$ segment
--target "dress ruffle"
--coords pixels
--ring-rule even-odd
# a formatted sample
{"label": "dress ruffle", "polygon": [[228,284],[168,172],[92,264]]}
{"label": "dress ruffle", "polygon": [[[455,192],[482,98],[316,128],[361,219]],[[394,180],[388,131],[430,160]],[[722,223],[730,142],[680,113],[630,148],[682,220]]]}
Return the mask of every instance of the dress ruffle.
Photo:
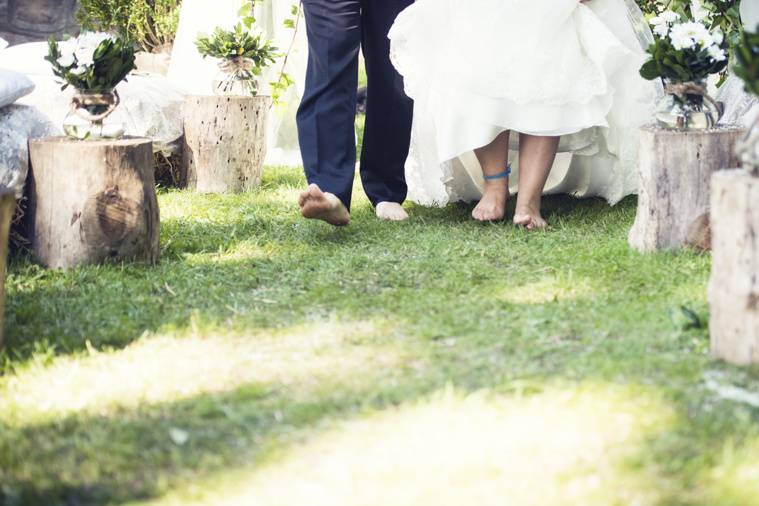
{"label": "dress ruffle", "polygon": [[[562,136],[560,151],[590,156],[603,156],[613,164],[620,154],[630,157],[629,134],[650,118],[657,87],[639,77],[638,70],[645,57],[632,23],[625,0],[596,0],[586,5],[574,0],[418,0],[399,16],[389,35],[391,42],[391,59],[404,78],[407,92],[415,101],[415,127],[407,173],[411,194],[414,199],[416,180],[429,187],[421,193],[434,194],[433,205],[443,201],[439,184],[424,181],[436,171],[450,200],[475,195],[482,186],[481,171],[473,166],[471,151],[488,144],[504,130],[543,136]],[[635,181],[631,174],[614,174],[620,167],[613,166],[608,169],[620,182],[608,182],[625,188],[620,193],[629,192]],[[637,107],[624,118],[618,107]],[[469,174],[472,183],[459,180]],[[577,181],[599,178],[577,177]],[[423,179],[414,172],[424,171]]]}

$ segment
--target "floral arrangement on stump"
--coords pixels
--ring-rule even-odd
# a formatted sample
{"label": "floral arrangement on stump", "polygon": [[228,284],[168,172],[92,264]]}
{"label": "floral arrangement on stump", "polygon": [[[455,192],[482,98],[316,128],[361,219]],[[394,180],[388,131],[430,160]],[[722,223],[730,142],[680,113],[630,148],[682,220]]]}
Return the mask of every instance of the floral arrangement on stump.
{"label": "floral arrangement on stump", "polygon": [[690,13],[668,10],[650,19],[656,41],[648,48],[649,60],[641,67],[641,75],[647,80],[664,79],[667,98],[656,114],[657,122],[663,127],[673,129],[706,129],[715,127],[722,114],[722,107],[708,93],[706,80],[710,76],[724,71],[728,64],[728,42],[720,26],[713,27],[712,14],[697,0],[693,0],[690,5]]}
{"label": "floral arrangement on stump", "polygon": [[278,55],[277,50],[269,40],[265,40],[262,34],[255,34],[251,28],[240,22],[231,30],[217,28],[212,35],[201,35],[195,43],[201,56],[219,59],[220,76],[214,80],[213,87],[215,93],[219,95],[257,95],[259,90],[258,79],[263,69],[273,64]]}
{"label": "floral arrangement on stump", "polygon": [[63,42],[58,42],[53,39],[49,40],[49,53],[46,59],[52,65],[54,74],[62,83],[62,90],[72,86],[76,90],[72,99],[71,111],[64,121],[64,132],[70,137],[79,139],[102,138],[118,138],[124,135],[124,125],[115,123],[106,123],[106,118],[119,106],[120,98],[115,89],[135,67],[135,52],[133,44],[103,33],[86,33]]}
{"label": "floral arrangement on stump", "polygon": [[708,28],[712,29],[719,28],[725,35],[731,47],[735,46],[739,40],[742,26],[740,16],[740,10],[741,0],[706,0],[695,2],[691,0],[637,0],[638,5],[645,14],[650,17],[657,16],[666,11],[673,11],[679,14],[693,18],[697,15],[709,14]]}
{"label": "floral arrangement on stump", "polygon": [[281,70],[278,75],[277,80],[269,83],[273,102],[277,103],[279,98],[294,82],[285,70],[289,56],[293,49],[298,31],[302,8],[300,4],[292,7],[291,18],[284,20],[284,26],[293,30],[293,40],[287,52],[283,54],[261,33],[255,30],[255,7],[257,0],[244,0],[239,12],[240,20],[230,31],[219,27],[210,35],[201,34],[195,42],[201,56],[219,59],[220,76],[213,82],[213,92],[218,95],[231,95],[256,96],[259,91],[259,79],[263,70],[273,65],[282,56]]}
{"label": "floral arrangement on stump", "polygon": [[[744,31],[739,44],[735,52],[735,74],[745,82],[746,91],[759,97],[759,26],[756,32]],[[750,130],[747,139],[737,147],[742,160],[743,167],[755,176],[759,176],[759,116]]]}

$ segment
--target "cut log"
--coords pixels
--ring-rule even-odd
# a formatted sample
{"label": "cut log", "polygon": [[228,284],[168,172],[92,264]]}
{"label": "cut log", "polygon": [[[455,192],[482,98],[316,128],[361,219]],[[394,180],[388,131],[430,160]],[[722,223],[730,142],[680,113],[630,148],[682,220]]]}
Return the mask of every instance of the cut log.
{"label": "cut log", "polygon": [[637,216],[629,237],[629,245],[638,250],[648,252],[681,248],[687,244],[689,233],[693,234],[695,223],[709,213],[711,176],[716,171],[730,167],[736,167],[740,164],[735,151],[735,144],[745,136],[745,129],[733,126],[704,131],[675,131],[662,129],[655,126],[646,126],[641,129],[638,166],[639,184],[639,194]]}
{"label": "cut log", "polygon": [[5,285],[9,240],[9,234],[12,220],[16,207],[16,201],[14,191],[10,189],[2,189],[0,192],[0,349],[3,345],[5,302]]}
{"label": "cut log", "polygon": [[712,184],[712,206],[711,215],[713,256],[709,295],[711,311],[710,323],[712,352],[717,357],[738,365],[758,364],[759,358],[759,177],[753,176],[742,170],[730,170],[715,174]]}
{"label": "cut log", "polygon": [[263,96],[251,97],[223,96],[190,96],[185,103],[184,121],[185,129],[183,161],[183,178],[186,186],[201,193],[231,193],[244,191],[257,187],[260,183],[266,148],[266,133],[268,113],[272,98]]}
{"label": "cut log", "polygon": [[79,141],[61,137],[30,140],[30,175],[27,225],[33,258],[44,266],[54,268],[69,268],[84,264],[97,264],[109,260],[133,260],[156,264],[159,256],[159,212],[155,190],[152,147],[151,140],[130,138],[117,140]]}

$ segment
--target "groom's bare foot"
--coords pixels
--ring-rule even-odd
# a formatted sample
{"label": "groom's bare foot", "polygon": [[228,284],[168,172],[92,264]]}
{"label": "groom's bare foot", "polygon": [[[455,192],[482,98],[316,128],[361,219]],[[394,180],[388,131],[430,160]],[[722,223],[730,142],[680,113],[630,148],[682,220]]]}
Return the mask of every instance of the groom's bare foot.
{"label": "groom's bare foot", "polygon": [[542,218],[539,204],[521,205],[518,202],[515,212],[514,218],[513,220],[515,225],[523,227],[529,230],[542,230],[548,228],[548,223]]}
{"label": "groom's bare foot", "polygon": [[311,184],[306,191],[301,193],[299,199],[299,204],[301,213],[305,218],[321,220],[335,226],[347,226],[350,220],[350,215],[344,204],[333,194],[324,192],[315,184]]}
{"label": "groom's bare foot", "polygon": [[504,219],[506,211],[506,204],[509,196],[508,179],[499,179],[501,180],[486,181],[483,195],[479,203],[472,212],[472,216],[475,220],[483,222],[492,221],[500,221]]}
{"label": "groom's bare foot", "polygon": [[378,218],[389,221],[404,221],[408,219],[409,215],[399,203],[391,202],[380,202],[376,207],[375,211]]}

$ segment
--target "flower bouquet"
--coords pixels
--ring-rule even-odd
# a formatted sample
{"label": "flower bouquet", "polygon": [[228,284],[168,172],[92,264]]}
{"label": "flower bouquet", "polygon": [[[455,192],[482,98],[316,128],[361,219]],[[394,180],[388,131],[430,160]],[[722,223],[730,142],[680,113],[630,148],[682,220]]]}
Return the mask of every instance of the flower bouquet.
{"label": "flower bouquet", "polygon": [[105,122],[106,118],[116,109],[120,100],[115,88],[134,69],[135,53],[133,46],[122,39],[101,33],[86,33],[63,42],[58,42],[53,39],[49,40],[49,54],[45,59],[51,63],[54,73],[63,83],[62,90],[70,86],[76,89],[73,97],[71,111],[64,121],[64,132],[70,137],[79,139],[100,138],[118,138],[124,135],[124,125]]}
{"label": "flower bouquet", "polygon": [[219,67],[221,74],[213,81],[213,90],[216,95],[254,96],[258,94],[258,78],[261,74],[263,69],[273,64],[279,55],[277,48],[273,46],[270,40],[265,40],[262,34],[253,32],[250,27],[241,22],[229,31],[219,27],[210,35],[201,35],[196,41],[196,45],[200,54],[204,57],[210,57],[219,59]]}
{"label": "flower bouquet", "polygon": [[707,78],[726,69],[728,63],[727,42],[721,28],[708,28],[710,14],[697,0],[691,3],[691,16],[668,10],[650,20],[656,41],[648,48],[649,60],[641,67],[641,75],[648,80],[663,79],[668,97],[655,115],[660,126],[673,129],[706,129],[715,127],[722,114],[722,107],[707,93]]}

